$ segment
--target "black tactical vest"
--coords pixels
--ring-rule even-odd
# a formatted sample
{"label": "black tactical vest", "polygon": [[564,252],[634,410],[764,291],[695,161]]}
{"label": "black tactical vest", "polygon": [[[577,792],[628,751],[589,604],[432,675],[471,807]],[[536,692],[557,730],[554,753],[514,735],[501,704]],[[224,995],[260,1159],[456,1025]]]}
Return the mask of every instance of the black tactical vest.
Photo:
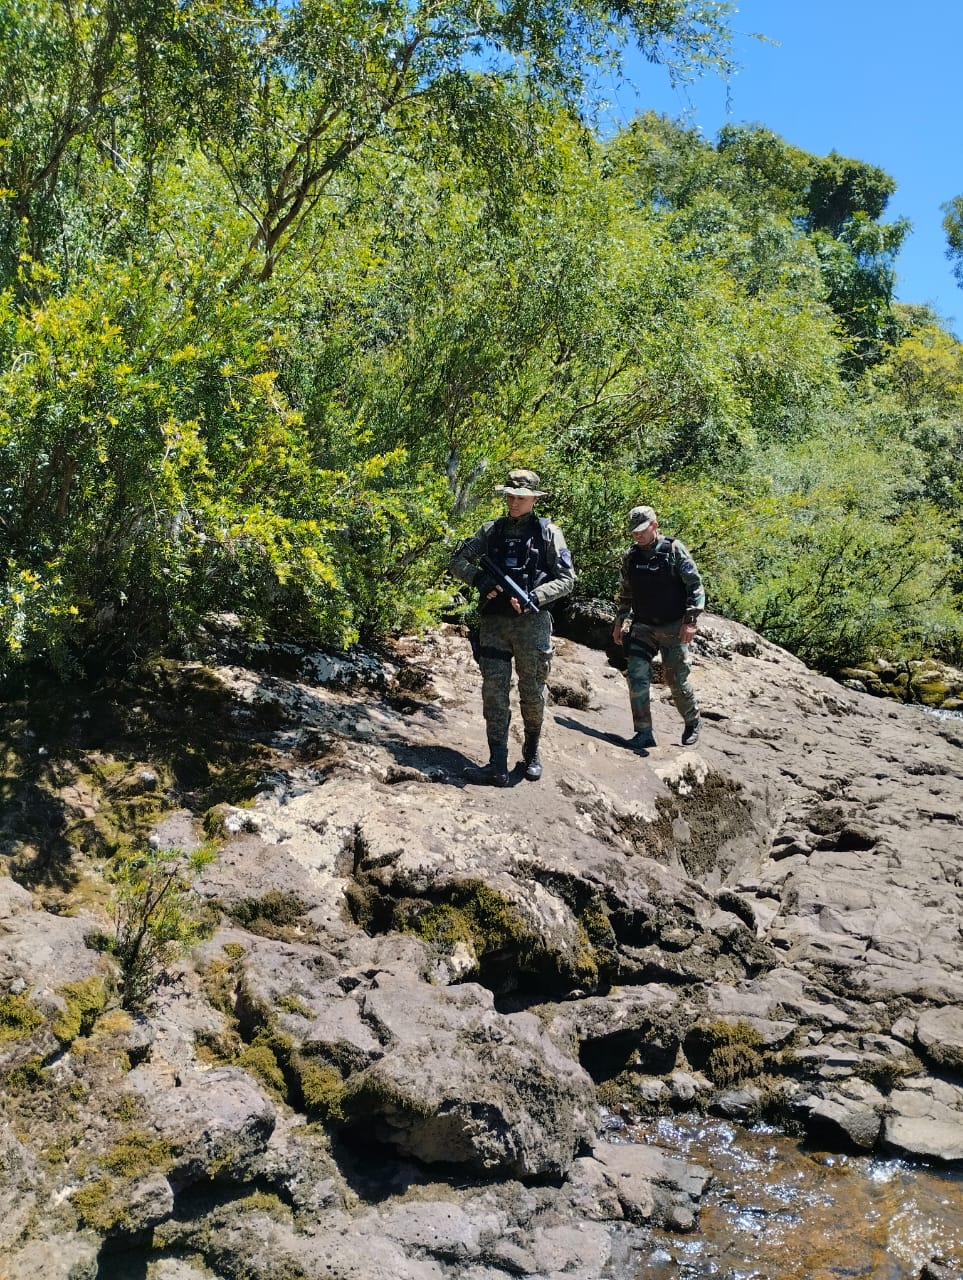
{"label": "black tactical vest", "polygon": [[677,571],[672,554],[673,538],[660,537],[654,550],[645,555],[640,547],[633,547],[629,552],[625,563],[631,593],[633,620],[652,625],[675,623],[684,617],[687,605],[687,594],[685,586]]}
{"label": "black tactical vest", "polygon": [[[508,518],[500,517],[494,524],[488,536],[488,555],[521,587],[530,594],[547,576],[546,543],[548,539],[547,520],[536,516],[522,525],[513,528]],[[510,603],[503,594],[486,604],[482,603],[482,612],[513,614]]]}

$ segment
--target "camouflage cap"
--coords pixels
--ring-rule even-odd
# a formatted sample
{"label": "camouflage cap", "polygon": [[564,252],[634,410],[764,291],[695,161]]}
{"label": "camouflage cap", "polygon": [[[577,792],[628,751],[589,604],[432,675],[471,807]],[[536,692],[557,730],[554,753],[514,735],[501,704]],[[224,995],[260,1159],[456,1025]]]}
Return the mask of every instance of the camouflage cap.
{"label": "camouflage cap", "polygon": [[657,523],[656,513],[651,506],[638,506],[632,508],[629,513],[627,519],[628,528],[630,532],[644,530]]}
{"label": "camouflage cap", "polygon": [[548,492],[540,488],[540,478],[535,472],[523,469],[509,471],[506,483],[495,487],[495,492],[507,496],[524,496],[537,497],[546,496]]}

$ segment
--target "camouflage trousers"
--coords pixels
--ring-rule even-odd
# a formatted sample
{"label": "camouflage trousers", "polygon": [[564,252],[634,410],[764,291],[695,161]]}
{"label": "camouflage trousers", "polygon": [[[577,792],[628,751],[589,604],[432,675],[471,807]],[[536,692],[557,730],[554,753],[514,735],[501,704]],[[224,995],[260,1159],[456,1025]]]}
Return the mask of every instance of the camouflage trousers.
{"label": "camouflage trousers", "polygon": [[653,658],[661,651],[663,666],[675,705],[687,725],[696,719],[699,713],[697,701],[689,680],[691,669],[688,662],[688,647],[679,641],[680,623],[664,626],[634,623],[624,641],[631,712],[634,730],[650,730],[652,726],[650,693]]}
{"label": "camouflage trousers", "polygon": [[525,732],[537,736],[541,730],[546,699],[546,684],[552,660],[552,616],[544,611],[507,617],[482,615],[479,621],[479,665],[482,677],[482,705],[489,741],[507,742],[511,714],[510,699],[513,659],[517,675],[519,704]]}

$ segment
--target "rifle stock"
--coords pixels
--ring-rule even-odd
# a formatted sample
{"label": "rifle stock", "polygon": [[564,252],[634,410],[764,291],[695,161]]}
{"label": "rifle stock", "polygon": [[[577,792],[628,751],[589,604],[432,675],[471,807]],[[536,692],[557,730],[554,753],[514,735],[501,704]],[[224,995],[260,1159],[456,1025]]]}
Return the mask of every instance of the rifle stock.
{"label": "rifle stock", "polygon": [[509,595],[517,598],[522,608],[522,612],[539,612],[539,607],[534,598],[501,569],[488,555],[484,554],[478,559],[479,566]]}

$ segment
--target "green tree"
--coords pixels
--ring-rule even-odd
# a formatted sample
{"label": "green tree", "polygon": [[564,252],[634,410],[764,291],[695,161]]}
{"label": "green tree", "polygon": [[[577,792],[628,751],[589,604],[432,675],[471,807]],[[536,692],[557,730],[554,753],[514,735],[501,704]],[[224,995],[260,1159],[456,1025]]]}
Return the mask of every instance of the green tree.
{"label": "green tree", "polygon": [[124,59],[121,9],[113,5],[91,6],[80,16],[67,4],[0,0],[0,266],[7,280],[21,248],[34,257],[41,256],[48,241],[59,233],[63,211],[57,197],[61,176],[81,141],[89,136],[92,122],[99,118],[121,77]]}
{"label": "green tree", "polygon": [[886,225],[880,221],[897,183],[879,167],[832,153],[814,162],[806,198],[806,211],[803,221],[817,248],[827,285],[829,302],[840,317],[851,343],[848,366],[854,373],[879,359],[886,345],[898,339],[898,327],[892,309],[896,256],[911,226],[905,218]]}
{"label": "green tree", "polygon": [[944,216],[943,225],[946,232],[948,245],[947,254],[953,265],[954,274],[959,284],[963,288],[963,196],[958,196],[943,206]]}
{"label": "green tree", "polygon": [[198,143],[221,170],[252,225],[248,267],[265,280],[321,200],[349,198],[355,161],[372,146],[402,151],[414,145],[426,126],[438,128],[449,144],[507,171],[516,150],[522,154],[535,142],[532,132],[516,130],[517,114],[504,109],[503,92],[521,77],[535,99],[558,95],[574,105],[584,92],[586,68],[617,63],[619,52],[630,39],[650,58],[683,75],[707,66],[728,68],[728,0],[630,0],[616,4],[587,0],[562,5],[555,0],[443,0],[305,0],[293,5],[264,0],[237,0],[215,20],[207,9],[172,9],[164,24],[180,52],[168,76],[171,99],[188,118]]}
{"label": "green tree", "polygon": [[[61,0],[0,0],[8,40],[0,54],[0,284],[0,665],[38,658],[64,668],[191,645],[206,613],[230,609],[257,635],[273,627],[332,645],[432,622],[451,599],[443,574],[451,542],[497,507],[492,474],[517,461],[545,470],[579,566],[582,590],[613,591],[627,505],[651,500],[711,572],[714,602],[823,665],[861,645],[952,647],[960,567],[958,346],[933,317],[892,305],[892,261],[905,228],[882,221],[893,182],[856,159],[809,156],[761,126],[724,128],[714,144],[660,116],[644,115],[611,139],[592,133],[585,83],[633,40],[677,76],[726,63],[726,3],[538,0],[299,0],[229,0],[216,9],[164,0],[93,0],[82,13]],[[858,639],[848,613],[873,620]]]}
{"label": "green tree", "polygon": [[905,497],[909,504],[924,500],[938,507],[943,529],[956,554],[954,581],[958,589],[963,588],[963,527],[959,516],[963,506],[963,345],[943,328],[937,317],[928,308],[900,306],[896,309],[905,336],[871,372],[865,391],[864,415],[867,436],[891,451],[901,450]]}
{"label": "green tree", "polygon": [[73,289],[41,302],[17,304],[10,293],[1,298],[0,519],[4,532],[0,618],[7,650],[66,664],[79,653],[135,657],[190,636],[204,611],[233,598],[239,611],[261,626],[287,583],[298,583],[312,602],[309,612],[333,640],[352,627],[350,603],[338,604],[331,499],[373,464],[365,459],[349,473],[318,472],[311,466],[299,416],[277,391],[275,341],[264,333],[259,297],[217,288],[224,278],[215,243],[209,261],[102,264],[98,280],[82,278]]}
{"label": "green tree", "polygon": [[[66,188],[84,185],[76,163],[92,147],[129,172],[141,195],[149,189],[158,152],[186,131],[223,174],[250,227],[246,268],[266,279],[300,228],[326,194],[348,199],[352,162],[370,146],[404,150],[430,120],[446,128],[449,142],[508,168],[514,148],[532,145],[532,137],[519,136],[501,104],[503,88],[521,78],[536,98],[559,95],[573,105],[581,99],[587,67],[614,66],[628,41],[681,76],[709,66],[727,69],[729,0],[625,0],[621,2],[524,0],[387,0],[231,0],[216,7],[136,0],[94,0],[79,12],[65,0],[0,0],[0,183],[6,204],[0,241],[10,267],[21,244],[37,260],[62,229]],[[331,187],[343,172],[348,191]]]}
{"label": "green tree", "polygon": [[729,126],[720,131],[715,149],[695,133],[649,115],[639,119],[613,147],[615,162],[640,196],[659,208],[673,210],[682,225],[688,225],[698,240],[692,251],[708,256],[730,254],[730,266],[748,293],[794,279],[797,289],[811,296],[816,272],[822,277],[822,296],[836,313],[849,344],[844,366],[854,375],[878,358],[899,335],[892,307],[895,258],[910,226],[905,220],[882,223],[881,219],[896,182],[880,168],[836,154],[818,157],[791,146],[763,125]]}
{"label": "green tree", "polygon": [[777,134],[759,125],[724,126],[717,137],[716,150],[723,164],[722,173],[727,194],[745,207],[748,213],[761,205],[771,212],[793,219],[803,216],[811,197],[814,174],[818,164],[812,155],[789,144]]}
{"label": "green tree", "polygon": [[841,237],[848,224],[859,214],[875,222],[882,217],[888,202],[896,189],[895,180],[878,167],[861,161],[849,159],[831,150],[829,155],[811,163],[806,201],[805,222],[808,230],[825,232],[835,238]]}
{"label": "green tree", "polygon": [[875,656],[907,657],[939,651],[955,656],[962,636],[954,583],[956,563],[951,531],[930,502],[906,499],[902,451],[885,452],[862,440],[857,415],[835,415],[820,435],[801,442],[767,447],[740,475],[652,477],[647,489],[667,531],[679,534],[694,553],[707,579],[709,607],[743,622],[820,669],[832,672]]}

